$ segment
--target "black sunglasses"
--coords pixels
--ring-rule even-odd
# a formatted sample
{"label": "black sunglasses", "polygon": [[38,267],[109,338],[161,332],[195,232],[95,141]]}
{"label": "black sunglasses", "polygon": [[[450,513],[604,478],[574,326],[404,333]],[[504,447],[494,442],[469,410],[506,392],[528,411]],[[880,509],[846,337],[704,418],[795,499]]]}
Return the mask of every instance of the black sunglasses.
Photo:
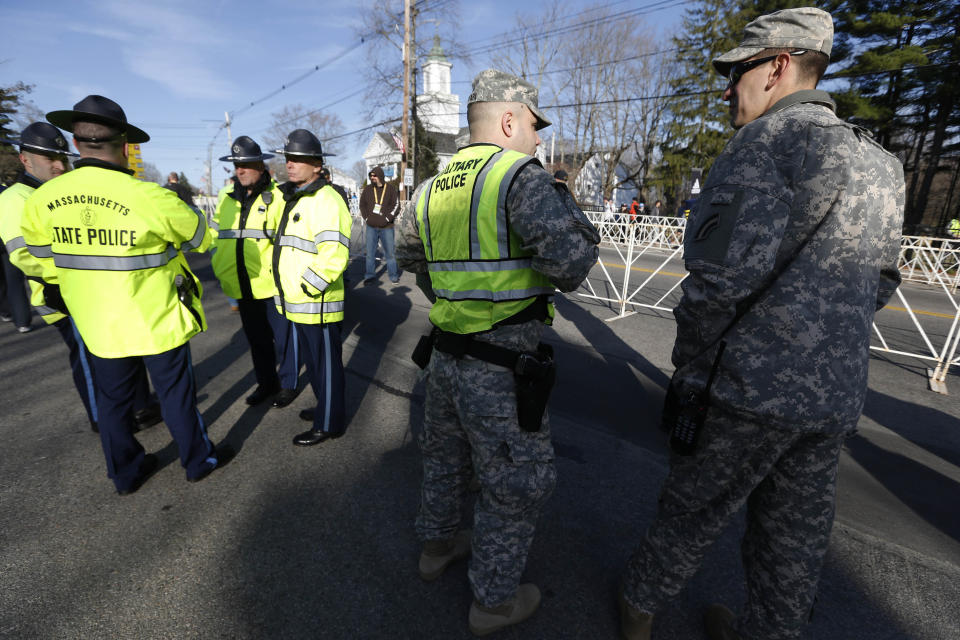
{"label": "black sunglasses", "polygon": [[[780,53],[762,58],[736,63],[731,67],[728,76],[728,88],[736,85],[741,77],[750,70],[758,66],[776,59]],[[800,50],[789,52],[789,55],[798,56],[803,54],[806,50]]]}

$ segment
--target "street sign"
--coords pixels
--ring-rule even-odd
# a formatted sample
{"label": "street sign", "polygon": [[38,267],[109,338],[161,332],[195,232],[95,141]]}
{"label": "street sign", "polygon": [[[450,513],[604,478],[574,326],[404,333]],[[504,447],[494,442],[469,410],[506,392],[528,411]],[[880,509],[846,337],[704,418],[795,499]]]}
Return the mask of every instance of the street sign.
{"label": "street sign", "polygon": [[403,182],[405,187],[414,187],[414,174],[412,169],[408,168],[404,171]]}

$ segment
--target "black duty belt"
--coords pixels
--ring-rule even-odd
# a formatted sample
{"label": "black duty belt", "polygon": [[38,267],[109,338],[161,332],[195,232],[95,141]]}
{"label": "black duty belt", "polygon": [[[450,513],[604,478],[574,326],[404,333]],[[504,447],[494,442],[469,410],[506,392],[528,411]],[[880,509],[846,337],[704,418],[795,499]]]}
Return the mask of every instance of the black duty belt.
{"label": "black duty belt", "polygon": [[444,331],[435,327],[432,333],[433,347],[437,350],[459,359],[466,355],[489,363],[507,368],[521,376],[538,376],[546,365],[538,359],[537,354],[516,351],[488,343],[475,340],[473,334],[457,334]]}

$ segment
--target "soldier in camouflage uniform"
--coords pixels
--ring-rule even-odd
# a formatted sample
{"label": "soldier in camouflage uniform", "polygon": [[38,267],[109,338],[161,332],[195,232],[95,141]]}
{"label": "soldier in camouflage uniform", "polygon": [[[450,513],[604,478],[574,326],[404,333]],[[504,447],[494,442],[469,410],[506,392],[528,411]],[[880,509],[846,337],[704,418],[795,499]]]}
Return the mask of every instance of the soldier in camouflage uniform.
{"label": "soldier in camouflage uniform", "polygon": [[[488,70],[477,75],[468,104],[471,144],[458,151],[442,173],[420,185],[400,221],[396,258],[401,267],[417,274],[417,283],[434,303],[430,321],[441,331],[513,352],[535,352],[546,325],[552,320],[554,287],[570,292],[581,283],[597,260],[599,235],[577,205],[564,184],[560,186],[532,155],[540,141],[537,130],[550,124],[537,107],[537,90],[525,81],[500,71]],[[460,357],[441,350],[439,341],[426,368],[425,424],[419,442],[424,458],[424,474],[416,530],[424,545],[419,568],[424,580],[437,579],[451,562],[472,552],[468,575],[475,598],[468,618],[471,631],[481,636],[524,620],[536,610],[541,596],[535,584],[519,584],[539,513],[557,482],[549,426],[545,415],[537,432],[519,428],[514,371],[469,354]],[[461,505],[474,472],[481,486],[472,533],[460,526]],[[493,270],[503,277],[495,291],[483,291]],[[461,246],[464,254],[456,259],[448,259]],[[476,221],[488,218],[493,227]]]}
{"label": "soldier in camouflage uniform", "polygon": [[628,564],[620,597],[622,633],[628,639],[649,638],[653,613],[695,573],[706,550],[746,502],[747,527],[742,546],[748,598],[738,618],[721,605],[711,605],[704,618],[709,638],[768,640],[797,638],[810,613],[834,515],[837,466],[842,442],[855,428],[865,400],[870,332],[875,311],[885,305],[900,281],[897,265],[904,199],[903,167],[862,129],[837,119],[830,95],[814,89],[829,60],[833,32],[831,15],[815,8],[797,8],[764,15],[747,25],[743,44],[713,61],[715,69],[730,80],[722,98],[728,101],[735,134],[712,167],[685,235],[685,262],[689,273],[675,314],[678,325],[672,363],[676,366],[664,415],[671,416],[693,394],[703,392],[715,360],[718,371],[708,394],[709,408],[693,455],[675,455],[661,492],[658,513]]}

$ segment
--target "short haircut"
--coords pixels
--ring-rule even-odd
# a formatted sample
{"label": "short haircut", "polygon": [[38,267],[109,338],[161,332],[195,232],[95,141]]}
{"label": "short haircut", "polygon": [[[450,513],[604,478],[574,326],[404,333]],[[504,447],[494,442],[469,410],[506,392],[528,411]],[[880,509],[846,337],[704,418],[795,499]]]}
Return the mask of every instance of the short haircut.
{"label": "short haircut", "polygon": [[[482,128],[491,124],[505,111],[512,111],[515,115],[527,107],[523,103],[517,102],[477,102],[469,104],[467,108],[468,127],[474,132],[478,127]],[[515,108],[519,106],[519,110]]]}
{"label": "short haircut", "polygon": [[171,172],[168,176],[168,181],[178,181],[178,174],[175,172]]}
{"label": "short haircut", "polygon": [[126,143],[126,136],[118,129],[98,122],[86,121],[74,121],[73,126],[73,131],[78,149],[89,151],[103,151],[116,152],[122,149]]}
{"label": "short haircut", "polygon": [[[806,83],[811,83],[816,86],[824,74],[829,63],[829,56],[819,51],[807,50],[800,56],[792,56],[793,64],[797,65],[799,81]],[[791,53],[797,50],[796,48],[768,48],[759,54],[760,57],[776,55],[783,53]]]}

